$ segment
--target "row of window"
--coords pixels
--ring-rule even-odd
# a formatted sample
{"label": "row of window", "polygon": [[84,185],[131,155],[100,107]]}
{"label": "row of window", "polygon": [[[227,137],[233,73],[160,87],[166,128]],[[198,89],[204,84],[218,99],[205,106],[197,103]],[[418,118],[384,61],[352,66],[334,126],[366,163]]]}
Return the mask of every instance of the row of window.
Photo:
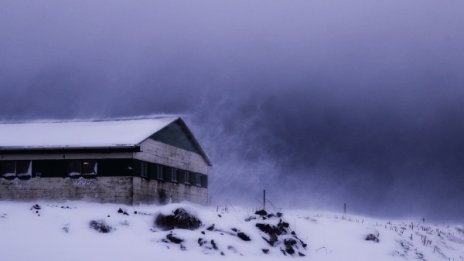
{"label": "row of window", "polygon": [[0,172],[2,176],[3,177],[7,179],[12,179],[17,177],[22,179],[24,178],[28,178],[30,177],[32,172],[31,167],[31,161],[2,161],[0,165]]}
{"label": "row of window", "polygon": [[197,186],[206,188],[208,183],[207,175],[202,174],[179,169],[167,166],[152,163],[144,162],[140,162],[140,176],[144,178],[150,179],[170,182]]}
{"label": "row of window", "polygon": [[86,160],[82,161],[78,160],[67,161],[67,170],[68,176],[73,177],[78,177],[80,176],[92,178],[92,177],[96,177],[98,168],[98,163],[94,160]]}
{"label": "row of window", "polygon": [[[33,176],[42,177],[42,172],[37,168],[33,173],[33,165],[32,161],[23,160],[19,161],[0,161],[0,175],[4,178],[9,179],[13,179],[17,177],[21,179],[27,179]],[[97,172],[97,161],[86,160],[82,161],[78,160],[73,160],[71,161],[66,161],[66,170],[63,172],[68,174],[66,175],[72,178],[77,178],[81,176],[90,178],[96,176]],[[56,166],[50,166],[51,169]]]}
{"label": "row of window", "polygon": [[163,181],[202,187],[207,188],[208,184],[207,175],[188,171],[163,165],[134,160],[98,160],[63,160],[41,161],[23,161],[0,161],[0,176],[6,179],[12,179],[16,178],[23,179],[28,179],[32,177],[64,177],[77,178],[81,177],[88,178],[94,178],[97,176],[140,176],[147,179]]}

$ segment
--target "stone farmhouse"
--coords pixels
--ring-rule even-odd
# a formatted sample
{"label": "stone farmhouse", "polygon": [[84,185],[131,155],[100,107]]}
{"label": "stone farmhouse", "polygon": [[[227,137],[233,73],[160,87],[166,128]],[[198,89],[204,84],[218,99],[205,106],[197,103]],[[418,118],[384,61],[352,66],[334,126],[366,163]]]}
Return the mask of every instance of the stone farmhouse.
{"label": "stone farmhouse", "polygon": [[178,116],[151,116],[145,117],[104,120],[40,121],[0,123],[0,200],[52,200],[56,201],[77,200],[131,204],[148,203],[164,203],[186,201],[206,204],[208,200],[208,172],[211,162],[184,121]]}

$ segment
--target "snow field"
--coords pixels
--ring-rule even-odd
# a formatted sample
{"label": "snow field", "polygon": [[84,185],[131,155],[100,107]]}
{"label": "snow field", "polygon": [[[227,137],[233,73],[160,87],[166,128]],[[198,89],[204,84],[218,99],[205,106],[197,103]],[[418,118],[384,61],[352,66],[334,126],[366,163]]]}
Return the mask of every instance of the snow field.
{"label": "snow field", "polygon": [[[345,216],[335,213],[317,213],[307,210],[293,210],[283,211],[283,220],[289,223],[290,227],[302,241],[308,244],[307,249],[300,249],[306,256],[284,255],[280,249],[282,244],[272,247],[262,238],[267,236],[256,227],[256,223],[262,222],[277,225],[279,218],[245,220],[250,217],[256,217],[253,210],[239,207],[230,207],[226,210],[185,203],[162,206],[152,205],[130,206],[80,202],[76,201],[56,203],[52,202],[37,202],[31,203],[2,201],[0,205],[0,260],[169,260],[283,260],[287,259],[331,261],[340,260],[464,260],[464,226],[429,224],[415,221],[399,220],[392,221],[355,216]],[[154,221],[159,212],[168,215],[178,208],[183,208],[200,219],[204,225],[195,230],[177,229],[165,231],[155,226]],[[93,220],[103,220],[114,229],[108,233],[100,233],[90,228],[89,223]],[[165,238],[170,233],[184,241],[180,244],[173,243]],[[245,241],[239,238],[234,230],[243,232],[250,237],[251,241]],[[368,234],[378,235],[379,242],[365,240]],[[202,247],[198,242],[200,237],[206,242]],[[268,254],[263,253],[263,249],[270,249]],[[211,240],[216,245],[217,250],[212,247]],[[118,213],[119,208],[128,214]],[[32,208],[37,203],[41,209]],[[214,230],[206,230],[214,224]]]}

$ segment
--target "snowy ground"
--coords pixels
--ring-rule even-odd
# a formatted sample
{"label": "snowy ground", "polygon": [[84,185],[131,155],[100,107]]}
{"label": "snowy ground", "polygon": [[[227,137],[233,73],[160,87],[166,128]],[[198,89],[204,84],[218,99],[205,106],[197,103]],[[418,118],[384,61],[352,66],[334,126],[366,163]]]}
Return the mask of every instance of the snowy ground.
{"label": "snowy ground", "polygon": [[[310,260],[455,260],[464,261],[464,225],[440,225],[404,220],[383,220],[331,213],[316,213],[309,211],[283,211],[283,216],[267,218],[254,214],[254,210],[232,207],[220,209],[189,204],[174,204],[166,206],[125,206],[113,204],[103,204],[76,202],[55,203],[45,202],[24,203],[0,201],[0,261],[17,260],[166,260],[283,260],[287,259]],[[284,254],[281,250],[284,245],[278,242],[273,246],[264,240],[268,236],[256,227],[257,223],[277,224],[281,219],[289,224],[289,232],[294,231],[299,239],[308,245],[305,250],[300,245],[294,255]],[[175,229],[171,231],[165,231],[153,224],[158,213],[169,214],[179,206],[196,215],[204,224],[197,230]],[[91,220],[106,222],[113,229],[108,233],[100,233],[89,227]],[[184,241],[180,244],[176,244],[166,239],[169,234]],[[365,240],[369,234],[378,236],[379,242]],[[250,237],[250,241],[245,241],[236,236],[241,232]],[[127,214],[117,213],[120,208]],[[262,249],[269,249],[268,254],[264,253]],[[290,233],[284,237],[293,238]],[[36,203],[40,207],[33,208]]]}

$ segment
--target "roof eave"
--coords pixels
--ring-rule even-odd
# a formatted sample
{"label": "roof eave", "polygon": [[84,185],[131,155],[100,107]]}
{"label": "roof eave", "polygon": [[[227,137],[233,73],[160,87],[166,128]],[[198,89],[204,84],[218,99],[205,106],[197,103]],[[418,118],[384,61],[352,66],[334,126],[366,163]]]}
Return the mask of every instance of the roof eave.
{"label": "roof eave", "polygon": [[212,163],[208,156],[199,143],[195,137],[190,129],[185,122],[180,116],[177,120],[181,123],[181,124],[187,131],[190,135],[195,145],[198,149],[199,150],[201,155],[204,159],[208,166],[212,167]]}
{"label": "roof eave", "polygon": [[72,146],[66,147],[68,146],[56,147],[0,147],[0,154],[17,154],[40,153],[48,154],[55,153],[59,153],[57,154],[66,153],[87,153],[91,152],[100,153],[130,152],[140,152],[140,145],[118,145],[116,146],[94,146],[78,147]]}

